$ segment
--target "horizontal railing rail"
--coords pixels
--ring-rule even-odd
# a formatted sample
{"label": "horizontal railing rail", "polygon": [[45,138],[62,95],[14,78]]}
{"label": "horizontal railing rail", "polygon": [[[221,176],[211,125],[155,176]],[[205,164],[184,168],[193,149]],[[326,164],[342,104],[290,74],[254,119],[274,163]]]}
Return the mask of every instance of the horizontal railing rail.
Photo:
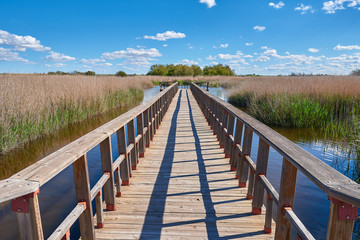
{"label": "horizontal railing rail", "polygon": [[[175,83],[145,102],[65,146],[14,175],[8,179],[0,181],[0,203],[11,201],[11,210],[16,212],[19,228],[20,239],[44,239],[38,196],[40,187],[52,179],[69,166],[73,166],[75,189],[78,203],[48,239],[69,239],[70,234],[69,229],[79,218],[81,239],[95,239],[92,205],[92,201],[95,199],[97,223],[97,228],[102,228],[104,224],[103,211],[103,195],[107,211],[112,211],[116,210],[115,197],[122,196],[121,186],[129,185],[132,171],[136,169],[139,157],[144,157],[145,148],[149,147],[154,135],[178,89],[179,84]],[[103,174],[91,190],[86,155],[91,149],[100,144],[101,164]],[[116,133],[119,152],[119,157],[113,162],[111,146],[111,136]],[[126,138],[125,126],[127,126],[127,136]]]}
{"label": "horizontal railing rail", "polygon": [[[327,239],[351,239],[354,221],[357,217],[357,209],[360,205],[360,185],[324,163],[320,160],[294,143],[262,123],[230,104],[209,93],[195,84],[191,84],[191,90],[204,114],[220,143],[220,147],[224,148],[225,156],[230,158],[231,170],[236,172],[235,177],[239,179],[239,187],[244,187],[248,184],[247,198],[252,200],[252,214],[261,214],[261,209],[264,203],[264,190],[267,194],[265,226],[264,231],[270,234],[272,218],[272,206],[274,202],[278,207],[277,217],[274,219],[276,223],[275,239],[290,239],[291,225],[301,239],[315,239],[293,211],[297,174],[298,169],[302,173],[328,195],[331,200],[327,234]],[[283,157],[282,171],[279,194],[266,177],[270,146]],[[253,133],[259,137],[258,151],[256,165],[250,157]]]}

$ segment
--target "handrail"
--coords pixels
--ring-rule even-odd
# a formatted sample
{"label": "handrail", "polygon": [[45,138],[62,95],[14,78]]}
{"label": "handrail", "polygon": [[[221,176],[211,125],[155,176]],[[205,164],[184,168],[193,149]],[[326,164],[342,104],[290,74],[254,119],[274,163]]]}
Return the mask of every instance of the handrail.
{"label": "handrail", "polygon": [[[121,185],[129,185],[129,179],[132,175],[131,171],[137,168],[138,158],[144,156],[145,150],[149,145],[161,121],[178,89],[178,84],[174,83],[145,102],[65,146],[5,180],[0,181],[0,203],[11,200],[11,208],[18,216],[20,239],[44,239],[38,198],[39,188],[69,166],[73,165],[75,187],[78,204],[49,238],[58,239],[69,236],[69,229],[75,221],[79,218],[81,236],[85,239],[95,239],[92,206],[91,202],[95,199],[96,205],[97,225],[98,229],[104,226],[103,218],[102,197],[104,196],[107,210],[111,211],[116,209],[115,197],[121,197]],[[103,175],[91,190],[86,155],[89,151],[100,143],[101,163]],[[119,156],[113,163],[111,149],[111,134],[117,133]],[[126,139],[125,126],[127,125],[128,136]],[[139,132],[135,136],[135,127]]]}
{"label": "handrail", "polygon": [[[279,197],[275,200],[280,205],[278,207],[276,235],[280,239],[288,237],[290,232],[291,225],[296,219],[293,217],[294,213],[287,211],[287,214],[283,213],[285,207],[292,208],[294,201],[297,170],[299,170],[329,196],[331,200],[330,215],[328,227],[328,239],[351,239],[353,223],[356,217],[356,207],[360,207],[360,185],[324,163],[320,160],[294,143],[262,123],[230,104],[213,95],[194,84],[191,84],[191,90],[209,123],[212,127],[217,135],[220,142],[220,146],[225,148],[225,156],[230,157],[231,166],[231,170],[236,170],[236,178],[239,178],[239,187],[245,187],[248,177],[248,171],[250,167],[248,199],[252,199],[253,210],[252,213],[257,214],[261,213],[261,207],[263,203],[264,186],[269,195],[268,202],[272,204],[274,196]],[[283,156],[283,165],[280,190],[278,195],[266,177],[267,165],[270,146]],[[254,132],[259,138],[259,145],[258,158],[256,167],[250,157],[252,136]],[[306,229],[297,229],[302,237],[310,236]],[[342,219],[337,211],[342,211],[345,207],[346,220]],[[238,147],[241,142],[243,130],[244,128],[244,134],[243,145],[241,149]],[[236,129],[234,135],[232,132],[236,118]],[[272,231],[265,226],[264,232]],[[293,227],[304,227],[301,223]],[[286,216],[292,218],[290,223]],[[277,225],[286,225],[281,228]],[[345,229],[339,230],[340,227]]]}

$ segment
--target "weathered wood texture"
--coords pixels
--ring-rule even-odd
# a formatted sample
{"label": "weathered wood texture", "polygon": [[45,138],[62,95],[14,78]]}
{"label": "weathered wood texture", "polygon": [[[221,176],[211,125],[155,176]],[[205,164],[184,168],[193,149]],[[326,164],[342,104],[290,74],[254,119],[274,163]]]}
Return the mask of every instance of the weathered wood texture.
{"label": "weathered wood texture", "polygon": [[123,196],[116,199],[117,207],[116,211],[104,212],[105,227],[95,230],[97,239],[230,239],[273,239],[274,235],[263,233],[265,219],[264,214],[258,215],[251,215],[251,201],[246,199],[246,190],[239,188],[233,172],[229,172],[229,160],[224,158],[224,152],[219,147],[219,143],[207,123],[190,91],[181,90],[173,100],[168,111],[154,137],[151,147],[147,149],[145,156],[134,171],[130,186],[122,186]]}

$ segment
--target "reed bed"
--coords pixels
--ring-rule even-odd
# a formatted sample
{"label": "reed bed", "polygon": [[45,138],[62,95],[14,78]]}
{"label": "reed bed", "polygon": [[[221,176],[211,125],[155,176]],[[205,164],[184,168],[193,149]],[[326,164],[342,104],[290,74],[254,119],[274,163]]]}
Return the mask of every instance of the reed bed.
{"label": "reed bed", "polygon": [[337,139],[351,145],[358,157],[360,157],[360,76],[292,76],[290,77],[256,77],[246,78],[233,82],[227,82],[221,83],[227,87],[230,95],[229,102],[236,106],[245,108],[248,113],[259,120],[271,126],[290,127],[302,128],[307,127],[318,128],[322,129],[328,138]]}
{"label": "reed bed", "polygon": [[24,143],[44,135],[53,133],[56,130],[70,124],[81,121],[94,115],[103,113],[111,109],[127,105],[142,99],[143,95],[142,89],[148,87],[152,87],[151,79],[135,77],[129,77],[125,78],[110,76],[86,76],[76,75],[72,76],[40,75],[30,75],[26,74],[20,75],[6,74],[0,76],[0,154],[9,150],[20,146]]}

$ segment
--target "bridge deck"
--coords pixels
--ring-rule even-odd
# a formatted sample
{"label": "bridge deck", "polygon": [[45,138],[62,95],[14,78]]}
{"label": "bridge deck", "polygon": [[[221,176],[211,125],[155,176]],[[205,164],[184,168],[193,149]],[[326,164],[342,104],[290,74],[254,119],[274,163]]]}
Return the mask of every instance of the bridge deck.
{"label": "bridge deck", "polygon": [[228,159],[224,158],[223,149],[219,149],[219,144],[207,123],[190,91],[180,89],[172,102],[165,117],[144,157],[140,159],[138,169],[134,171],[130,186],[123,187],[123,197],[117,199],[117,211],[104,212],[105,222],[104,228],[95,230],[97,239],[170,239],[178,238],[185,239],[235,239],[239,238],[252,239],[273,239],[273,234],[263,234],[264,215],[251,215],[251,201],[246,199],[246,191],[237,187],[238,183],[234,176],[234,172],[229,171]]}

